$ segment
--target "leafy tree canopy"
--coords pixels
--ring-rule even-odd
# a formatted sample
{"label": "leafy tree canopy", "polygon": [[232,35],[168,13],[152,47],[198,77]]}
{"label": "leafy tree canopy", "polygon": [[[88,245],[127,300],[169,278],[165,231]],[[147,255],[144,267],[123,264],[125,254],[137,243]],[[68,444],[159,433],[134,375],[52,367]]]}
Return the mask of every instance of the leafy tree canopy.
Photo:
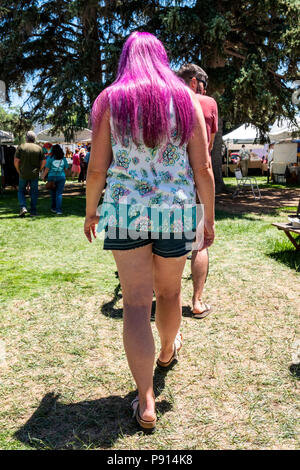
{"label": "leafy tree canopy", "polygon": [[121,48],[127,35],[134,30],[148,31],[160,38],[167,48],[172,66],[176,68],[185,62],[193,62],[201,65],[208,72],[209,84],[208,93],[216,98],[222,118],[219,133],[216,138],[212,158],[217,189],[224,188],[221,167],[221,143],[222,121],[229,128],[244,123],[252,123],[258,127],[263,135],[277,118],[286,117],[293,119],[298,109],[292,102],[292,82],[299,78],[300,36],[300,0],[205,0],[25,0],[0,0],[0,79],[6,82],[7,91],[14,89],[21,93],[26,83],[31,80],[35,83],[28,99],[31,112],[19,116],[19,131],[33,120],[45,121],[53,126],[53,132],[63,131],[67,140],[79,129],[87,126],[89,113],[93,101],[101,90],[114,80]]}
{"label": "leafy tree canopy", "polygon": [[296,79],[300,48],[300,6],[297,0],[220,1],[210,0],[183,1],[133,0],[112,0],[108,1],[86,0],[28,0],[2,0],[0,8],[0,61],[1,79],[5,81],[8,90],[16,89],[20,93],[28,80],[33,79],[34,85],[28,101],[31,107],[31,115],[40,120],[47,118],[50,124],[70,135],[75,130],[86,126],[90,107],[97,94],[114,79],[119,53],[126,36],[133,30],[145,30],[156,34],[166,45],[172,63],[176,67],[182,63],[191,61],[200,64],[209,74],[209,93],[217,99],[221,113],[229,127],[244,122],[253,123],[265,131],[270,123],[280,116],[294,117],[296,110],[292,104],[290,82]]}
{"label": "leafy tree canopy", "polygon": [[23,143],[25,140],[25,133],[32,128],[33,124],[30,113],[23,112],[19,107],[15,107],[8,112],[4,107],[0,107],[0,120],[1,130],[3,130],[12,133],[14,136],[14,143],[17,144]]}

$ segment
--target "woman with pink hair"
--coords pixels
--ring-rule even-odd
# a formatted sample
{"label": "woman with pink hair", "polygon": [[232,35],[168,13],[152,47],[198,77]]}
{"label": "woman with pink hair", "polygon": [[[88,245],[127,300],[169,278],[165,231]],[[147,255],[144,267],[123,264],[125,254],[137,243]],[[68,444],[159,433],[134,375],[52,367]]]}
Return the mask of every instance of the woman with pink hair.
{"label": "woman with pink hair", "polygon": [[[144,431],[152,431],[156,424],[155,401],[153,389],[153,372],[155,349],[150,320],[153,291],[156,297],[156,309],[155,318],[161,344],[157,365],[166,371],[177,362],[177,354],[182,345],[182,336],[179,332],[182,314],[181,299],[181,279],[186,260],[196,233],[195,203],[196,189],[205,211],[203,223],[204,233],[202,241],[204,247],[210,246],[214,239],[214,183],[208,150],[205,122],[200,105],[183,82],[171,71],[166,52],[161,42],[152,34],[144,32],[133,32],[125,42],[120,58],[117,77],[114,83],[100,94],[95,101],[92,109],[93,137],[88,172],[86,194],[86,213],[84,232],[90,243],[96,235],[96,224],[99,231],[105,229],[104,249],[112,250],[119,274],[123,297],[123,340],[129,366],[137,386],[138,395],[132,403],[135,418]],[[105,184],[106,190],[99,217],[97,208]]]}

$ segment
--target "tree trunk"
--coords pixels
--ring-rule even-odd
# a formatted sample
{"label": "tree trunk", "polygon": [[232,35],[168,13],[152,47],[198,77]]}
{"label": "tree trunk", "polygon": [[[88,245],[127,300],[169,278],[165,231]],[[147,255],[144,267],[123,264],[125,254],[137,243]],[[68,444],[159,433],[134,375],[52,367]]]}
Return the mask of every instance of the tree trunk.
{"label": "tree trunk", "polygon": [[93,86],[89,89],[87,89],[87,93],[91,102],[93,101],[99,92],[99,85],[102,86],[103,82],[103,76],[101,56],[101,43],[99,35],[98,16],[98,0],[89,0],[84,3],[84,6],[81,15],[81,20],[83,33],[82,50],[81,55],[86,59],[85,63],[85,67],[83,71],[88,80]]}
{"label": "tree trunk", "polygon": [[215,181],[215,189],[217,194],[226,191],[226,187],[223,180],[222,171],[222,144],[223,124],[223,120],[219,115],[218,124],[218,131],[216,134],[213,148],[212,153],[212,163]]}

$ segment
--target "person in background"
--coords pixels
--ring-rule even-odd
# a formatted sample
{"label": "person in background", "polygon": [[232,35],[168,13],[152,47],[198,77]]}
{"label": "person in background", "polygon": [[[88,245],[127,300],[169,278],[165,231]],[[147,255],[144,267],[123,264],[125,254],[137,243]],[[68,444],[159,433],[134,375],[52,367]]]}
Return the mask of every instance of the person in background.
{"label": "person in background", "polygon": [[241,169],[243,177],[246,177],[248,174],[248,167],[249,163],[250,155],[249,151],[245,148],[245,144],[243,144],[242,147],[239,152],[240,163],[239,165]]}
{"label": "person in background", "polygon": [[90,158],[91,146],[89,143],[87,147],[87,152],[85,156],[85,161],[88,169],[89,160]]}
{"label": "person in background", "polygon": [[73,155],[72,151],[68,148],[70,147],[67,147],[66,150],[65,158],[67,159],[69,159],[67,158],[72,159]]}
{"label": "person in background", "polygon": [[80,165],[80,161],[79,150],[77,147],[73,156],[73,161],[71,170],[72,174],[71,173],[72,178],[75,178],[79,176],[81,170]]}
{"label": "person in background", "polygon": [[65,184],[66,178],[66,172],[68,168],[68,164],[63,151],[59,144],[53,146],[51,158],[48,159],[45,169],[44,176],[44,181],[48,175],[48,182],[53,181],[55,184],[55,188],[51,190],[51,212],[58,215],[62,215],[62,196]]}
{"label": "person in background", "polygon": [[87,165],[85,160],[86,152],[85,148],[81,148],[79,152],[80,162],[80,173],[78,178],[78,182],[82,182],[83,183],[86,179]]}
{"label": "person in background", "polygon": [[[208,141],[209,154],[212,151],[215,135],[218,129],[218,109],[216,101],[213,98],[206,95],[206,90],[208,78],[207,74],[202,68],[195,64],[184,64],[177,73],[177,74],[193,91],[202,109],[205,121]],[[193,295],[192,302],[193,306],[192,310],[194,318],[201,319],[207,316],[211,311],[211,306],[202,300],[203,291],[209,268],[209,260],[208,249],[192,250],[191,267],[193,283]]]}
{"label": "person in background", "polygon": [[[155,355],[155,345],[151,325],[151,309],[154,289],[156,298],[155,318],[160,338],[161,348],[157,361],[159,367],[166,370],[177,362],[177,354],[182,344],[182,336],[178,333],[182,319],[181,282],[187,255],[190,251],[186,235],[190,229],[185,225],[182,218],[185,206],[196,208],[196,188],[205,207],[204,226],[204,246],[210,246],[214,240],[214,179],[209,155],[205,123],[202,110],[193,92],[172,72],[164,46],[154,35],[144,32],[133,32],[123,46],[116,80],[96,98],[92,109],[93,137],[86,192],[86,213],[84,232],[89,242],[96,236],[96,224],[103,224],[112,235],[104,240],[104,249],[111,250],[117,265],[123,298],[123,340],[129,366],[138,389],[138,395],[132,402],[133,413],[141,428],[146,431],[153,430],[156,424],[155,401],[153,386],[153,371]],[[133,220],[137,228],[143,223],[143,237],[134,229],[134,236],[130,236],[130,224],[122,227],[123,217],[117,212],[106,220],[105,209],[98,217],[96,208],[106,183],[104,202],[118,211],[122,205],[126,212],[141,206],[149,214]],[[169,222],[177,207],[177,215],[169,231],[151,218],[152,204],[168,212]],[[114,231],[115,221],[119,230]],[[179,204],[181,209],[179,218],[178,214]],[[153,224],[156,229],[152,235]]]}
{"label": "person in background", "polygon": [[52,152],[52,143],[48,142],[47,142],[43,145],[42,149],[44,156],[46,159],[46,161],[48,157],[51,156]]}
{"label": "person in background", "polygon": [[19,199],[20,211],[19,216],[24,217],[27,211],[25,195],[26,187],[29,181],[30,187],[30,193],[31,203],[30,216],[36,216],[37,214],[38,186],[39,172],[44,168],[46,161],[41,147],[35,143],[36,139],[36,135],[33,131],[29,131],[26,136],[26,143],[19,146],[16,151],[14,159],[14,164],[16,169],[19,174],[18,201]]}
{"label": "person in background", "polygon": [[268,170],[267,175],[267,182],[269,185],[269,181],[271,177],[272,179],[272,166],[271,164],[273,160],[274,146],[274,145],[272,142],[269,146],[267,157]]}
{"label": "person in background", "polygon": [[70,150],[68,146],[66,149],[65,157],[68,163],[68,169],[66,173],[66,177],[70,177],[71,176],[71,172],[72,164],[73,154],[71,150]]}

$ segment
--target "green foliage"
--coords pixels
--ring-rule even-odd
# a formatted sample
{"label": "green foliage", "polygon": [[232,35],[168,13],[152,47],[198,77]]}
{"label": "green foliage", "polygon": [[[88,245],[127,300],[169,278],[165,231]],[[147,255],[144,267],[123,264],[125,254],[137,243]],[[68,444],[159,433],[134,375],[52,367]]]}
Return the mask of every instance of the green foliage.
{"label": "green foliage", "polygon": [[97,94],[114,80],[120,50],[128,34],[135,30],[144,30],[156,34],[166,45],[172,65],[178,67],[181,63],[192,61],[201,65],[210,76],[208,93],[214,95],[228,127],[244,122],[255,123],[264,133],[272,121],[281,116],[293,118],[297,110],[292,104],[290,83],[298,78],[297,67],[300,49],[300,8],[298,0],[240,0],[236,2],[204,0],[191,1],[115,0],[107,1],[93,0],[55,0],[22,2],[2,0],[0,10],[0,61],[1,79],[5,81],[8,90],[17,90],[20,94],[27,80],[32,80],[34,85],[28,102],[31,106],[31,117],[40,120],[46,119],[57,130],[62,130],[69,137],[79,128],[87,126],[90,107]]}
{"label": "green foliage", "polygon": [[13,134],[15,139],[15,143],[19,144],[24,142],[25,138],[24,136],[26,132],[32,128],[33,123],[30,114],[22,112],[19,108],[15,108],[9,112],[8,112],[3,108],[0,107],[0,129],[9,132]]}

